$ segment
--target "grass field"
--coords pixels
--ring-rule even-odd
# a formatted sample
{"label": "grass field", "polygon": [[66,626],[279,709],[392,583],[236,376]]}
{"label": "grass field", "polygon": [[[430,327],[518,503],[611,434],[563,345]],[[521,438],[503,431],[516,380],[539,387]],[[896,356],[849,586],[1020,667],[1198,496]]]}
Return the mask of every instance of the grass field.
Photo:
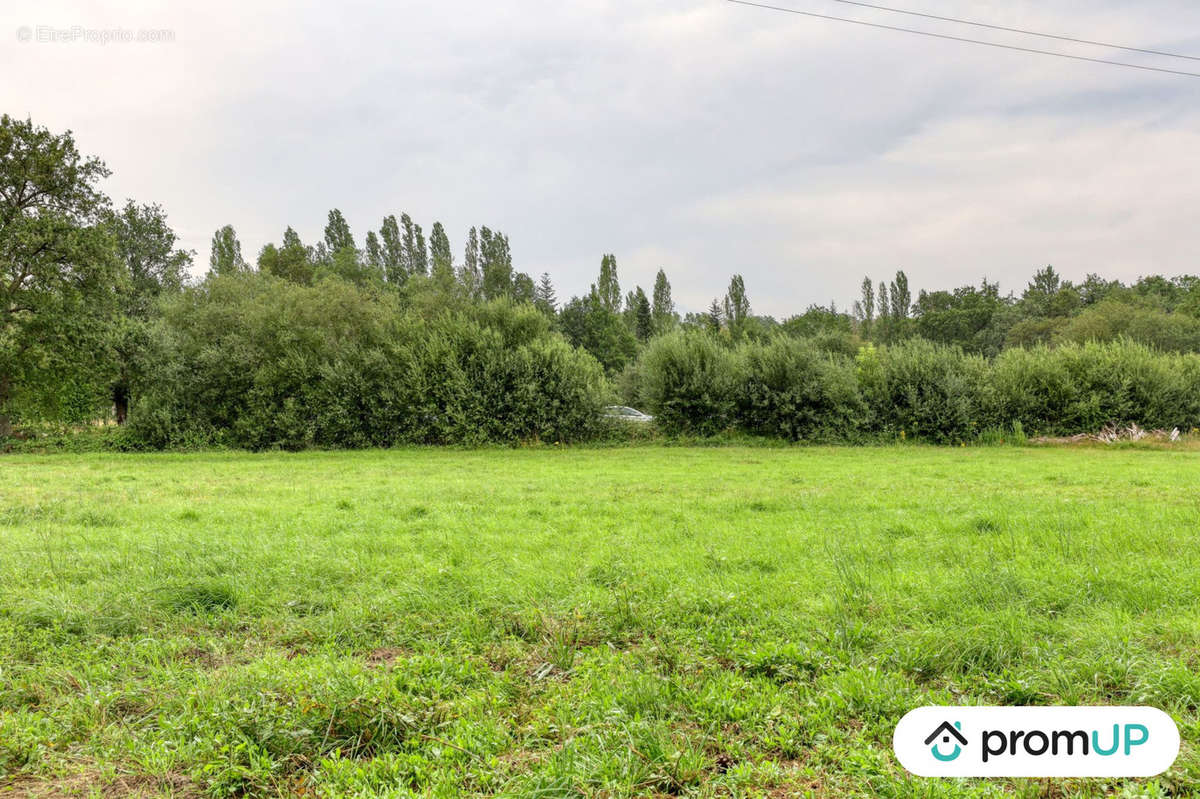
{"label": "grass field", "polygon": [[[31,456],[0,457],[0,795],[653,796],[1174,796],[1200,793],[1200,453],[1119,449],[698,449],[646,447],[604,450],[421,450],[360,453]],[[889,751],[892,726],[911,707],[950,704],[1150,704],[1170,712],[1181,728],[1184,749],[1174,769],[1154,782],[932,781],[906,777]]]}

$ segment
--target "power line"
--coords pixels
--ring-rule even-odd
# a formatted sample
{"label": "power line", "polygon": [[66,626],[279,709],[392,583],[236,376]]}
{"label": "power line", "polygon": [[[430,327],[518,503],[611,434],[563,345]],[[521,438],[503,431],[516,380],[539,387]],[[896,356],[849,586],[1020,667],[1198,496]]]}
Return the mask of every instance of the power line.
{"label": "power line", "polygon": [[1183,71],[1151,66],[1088,57],[986,41],[938,33],[828,15],[743,0],[725,0],[731,3],[758,8],[835,21],[959,42],[1080,61],[1196,78],[1200,78],[1200,73]]}
{"label": "power line", "polygon": [[943,16],[873,4],[856,0],[832,0],[832,2],[941,21],[1056,40],[1115,49],[1132,52],[1196,61],[1200,61],[1200,57],[1163,51],[1133,47],[1061,35],[1052,34],[1023,29]]}

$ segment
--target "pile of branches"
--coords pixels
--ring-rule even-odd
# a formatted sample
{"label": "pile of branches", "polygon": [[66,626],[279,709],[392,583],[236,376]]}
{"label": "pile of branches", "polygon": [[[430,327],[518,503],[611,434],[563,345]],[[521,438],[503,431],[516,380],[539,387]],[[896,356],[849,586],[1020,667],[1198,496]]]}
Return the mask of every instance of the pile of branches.
{"label": "pile of branches", "polygon": [[1181,434],[1178,428],[1168,431],[1159,429],[1147,431],[1136,424],[1123,425],[1109,424],[1098,432],[1079,434],[1066,440],[1073,442],[1079,442],[1092,441],[1109,444],[1121,442],[1151,441],[1172,442],[1178,441]]}

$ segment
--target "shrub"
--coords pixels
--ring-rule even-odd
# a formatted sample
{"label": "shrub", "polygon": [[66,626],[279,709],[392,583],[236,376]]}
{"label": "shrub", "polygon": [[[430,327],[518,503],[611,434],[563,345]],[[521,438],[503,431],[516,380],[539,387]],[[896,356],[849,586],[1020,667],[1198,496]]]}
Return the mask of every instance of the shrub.
{"label": "shrub", "polygon": [[727,429],[734,422],[735,394],[739,379],[739,364],[735,354],[704,332],[691,330],[679,330],[653,340],[645,350],[639,368],[641,379],[641,394],[660,426],[668,432],[710,435]]}
{"label": "shrub", "polygon": [[852,439],[865,417],[865,406],[860,395],[853,367],[847,359],[823,353],[810,341],[779,336],[764,344],[756,343],[744,345],[737,354],[743,362],[737,393],[738,424],[748,432],[796,440],[830,441]]}
{"label": "shrub", "polygon": [[872,428],[886,435],[904,435],[941,443],[962,441],[974,437],[980,418],[980,398],[987,371],[986,361],[978,356],[965,355],[960,348],[939,345],[920,339],[912,339],[859,357],[859,373],[865,399],[870,409]]}
{"label": "shrub", "polygon": [[1003,427],[1019,421],[1026,430],[1036,434],[1060,434],[1065,432],[1064,418],[1068,407],[1075,401],[1076,387],[1070,375],[1063,369],[1059,352],[1042,346],[1032,349],[1011,349],[1003,352],[993,361],[987,393],[983,399],[986,409],[984,414],[989,424]]}
{"label": "shrub", "polygon": [[205,442],[257,449],[274,448],[387,446],[399,443],[486,443],[541,439],[570,442],[594,435],[607,389],[599,363],[552,333],[544,317],[532,308],[498,302],[425,320],[404,312],[395,299],[333,279],[308,287],[257,274],[211,279],[183,296],[167,309],[145,394],[135,405],[129,426],[132,440],[143,447],[187,446]]}

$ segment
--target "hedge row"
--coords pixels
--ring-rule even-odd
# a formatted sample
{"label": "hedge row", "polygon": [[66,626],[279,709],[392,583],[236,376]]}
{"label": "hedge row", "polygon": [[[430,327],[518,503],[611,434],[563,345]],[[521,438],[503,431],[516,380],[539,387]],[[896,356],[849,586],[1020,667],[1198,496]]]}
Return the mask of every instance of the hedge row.
{"label": "hedge row", "polygon": [[974,440],[983,430],[1021,426],[1030,434],[1065,435],[1094,431],[1109,423],[1135,423],[1147,428],[1200,427],[1200,355],[1161,354],[1136,343],[1121,342],[1007,350],[992,361],[919,339],[884,348],[866,347],[854,358],[827,352],[804,340],[784,337],[732,347],[704,334],[682,331],[652,341],[631,374],[636,375],[635,391],[667,432],[703,435],[730,429],[797,440],[854,442],[870,438],[903,436],[944,443]]}
{"label": "hedge row", "polygon": [[216,444],[249,448],[360,447],[402,444],[472,444],[531,440],[576,441],[597,435],[607,389],[601,367],[591,356],[568,345],[536,310],[500,302],[422,318],[400,308],[393,300],[336,280],[308,287],[256,275],[215,279],[185,293],[166,310],[158,341],[131,415],[128,436],[135,445],[154,448]]}

